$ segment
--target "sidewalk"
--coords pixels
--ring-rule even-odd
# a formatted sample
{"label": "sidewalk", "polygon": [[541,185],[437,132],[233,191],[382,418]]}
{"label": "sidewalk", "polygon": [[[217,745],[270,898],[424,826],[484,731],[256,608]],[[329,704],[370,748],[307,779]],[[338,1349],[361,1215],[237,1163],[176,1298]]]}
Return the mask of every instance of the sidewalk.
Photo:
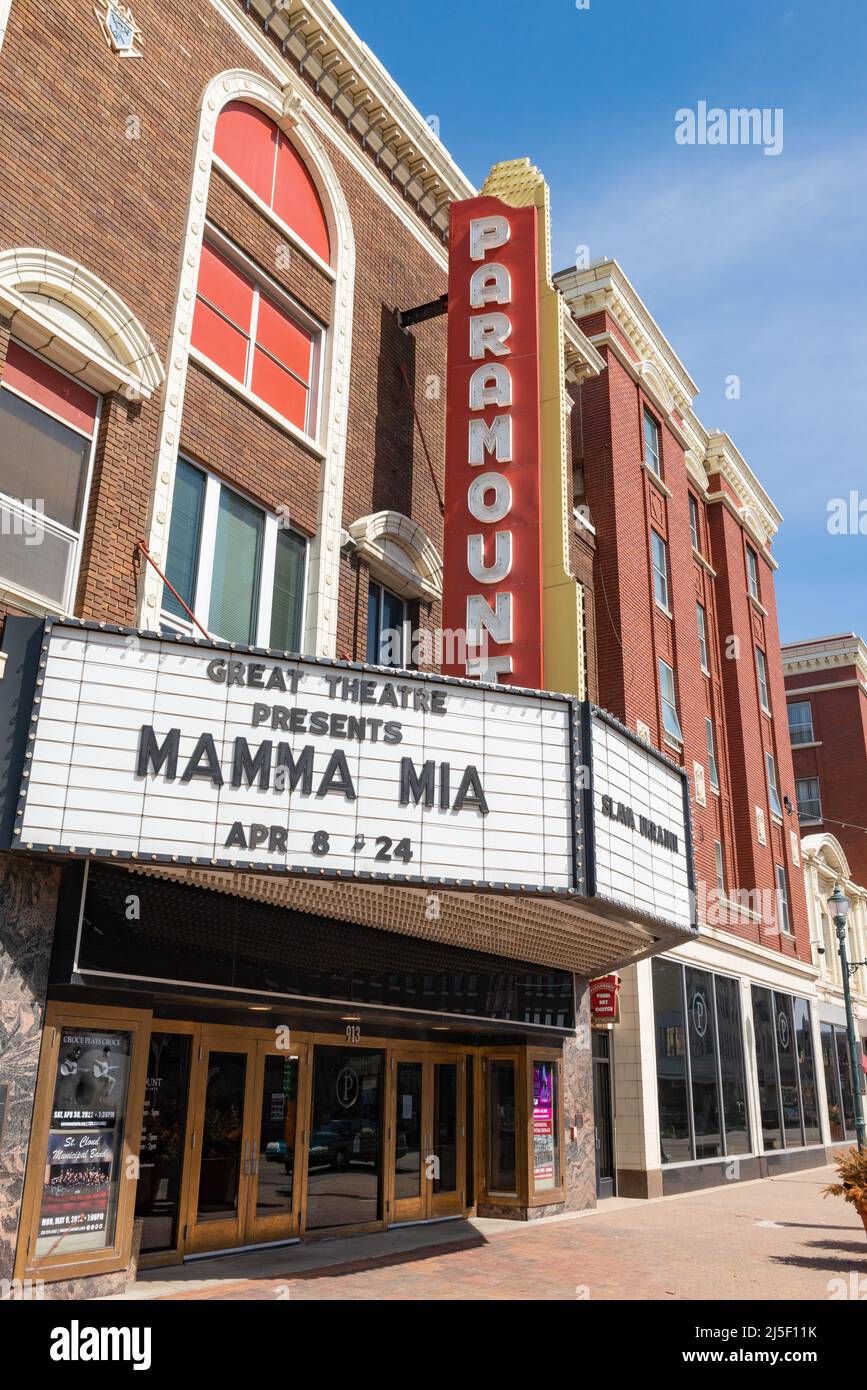
{"label": "sidewalk", "polygon": [[185,1266],[142,1273],[135,1288],[113,1301],[152,1299],[392,1300],[579,1299],[826,1300],[834,1296],[867,1298],[867,1237],[857,1213],[842,1201],[821,1198],[821,1188],[834,1177],[832,1168],[825,1168],[648,1202],[613,1199],[593,1211],[526,1224],[495,1220],[464,1220],[403,1228],[376,1235],[331,1240],[194,1262]]}

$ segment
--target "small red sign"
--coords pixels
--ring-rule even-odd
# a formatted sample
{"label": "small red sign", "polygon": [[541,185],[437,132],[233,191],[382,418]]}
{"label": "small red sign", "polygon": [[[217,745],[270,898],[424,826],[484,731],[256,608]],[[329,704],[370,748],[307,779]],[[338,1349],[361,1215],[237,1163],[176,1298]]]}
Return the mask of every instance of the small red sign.
{"label": "small red sign", "polygon": [[589,986],[591,1015],[592,1021],[614,1021],[617,1017],[617,1003],[621,984],[620,977],[614,973],[591,981]]}
{"label": "small red sign", "polygon": [[443,669],[450,673],[536,689],[543,683],[540,467],[540,398],[537,217],[536,207],[512,208],[491,196],[451,204],[450,235],[443,627],[445,631]]}

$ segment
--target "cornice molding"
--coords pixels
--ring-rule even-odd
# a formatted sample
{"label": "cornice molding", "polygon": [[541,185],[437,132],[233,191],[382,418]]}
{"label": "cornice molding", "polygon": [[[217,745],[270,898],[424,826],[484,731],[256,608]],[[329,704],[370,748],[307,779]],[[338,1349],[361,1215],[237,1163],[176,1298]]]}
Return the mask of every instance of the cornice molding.
{"label": "cornice molding", "polygon": [[577,324],[566,302],[562,300],[564,337],[565,373],[566,382],[571,385],[577,385],[586,379],[599,376],[606,367],[605,359]]}
{"label": "cornice molding", "polygon": [[[867,686],[867,644],[854,633],[829,638],[815,639],[801,643],[785,644],[782,649],[784,676],[844,667],[855,667],[861,682]],[[799,692],[795,689],[788,689],[787,694],[795,695]]]}
{"label": "cornice molding", "polygon": [[709,477],[720,475],[735,494],[740,510],[741,520],[759,542],[763,550],[776,533],[782,520],[782,516],[728,435],[720,430],[709,433],[704,460],[704,466]]}

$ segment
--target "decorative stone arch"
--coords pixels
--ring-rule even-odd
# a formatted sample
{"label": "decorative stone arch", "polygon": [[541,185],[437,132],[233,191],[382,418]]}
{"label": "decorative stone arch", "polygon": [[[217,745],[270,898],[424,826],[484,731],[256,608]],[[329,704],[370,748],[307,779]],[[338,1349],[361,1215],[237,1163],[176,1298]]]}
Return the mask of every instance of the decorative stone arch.
{"label": "decorative stone arch", "polygon": [[764,549],[771,537],[766,518],[757,508],[750,505],[744,505],[741,510],[741,517],[747,529],[751,531]]}
{"label": "decorative stone arch", "polygon": [[[345,462],[356,253],[353,230],[346,199],[329,157],[308,115],[304,93],[289,82],[283,89],[254,72],[238,69],[222,72],[209,83],[202,97],[194,147],[193,168],[170,347],[163,414],[161,420],[148,529],[150,552],[162,569],[167,544],[170,511],[189,358],[189,343],[213,159],[213,139],[217,116],[230,101],[244,101],[258,107],[275,121],[303,158],[321,199],[328,224],[335,284],[332,322],[326,334],[321,400],[322,438],[316,452],[320,460],[317,531],[310,545],[304,651],[313,656],[334,656],[336,649],[341,520]],[[138,619],[143,627],[157,627],[163,583],[151,566],[143,566]]]}
{"label": "decorative stone arch", "polygon": [[801,841],[802,852],[820,862],[828,871],[842,882],[849,881],[851,876],[848,861],[842,846],[837,838],[828,831],[803,837]]}
{"label": "decorative stone arch", "polygon": [[649,360],[646,359],[639,364],[638,371],[641,378],[650,388],[653,393],[664,407],[667,413],[671,414],[675,407],[674,399],[664,377],[656,365]]}
{"label": "decorative stone arch", "polygon": [[442,599],[442,559],[424,529],[408,517],[395,511],[384,510],[359,519],[349,526],[348,531],[358,554],[365,558],[373,574],[389,587],[404,597],[418,598],[428,602]]}
{"label": "decorative stone arch", "polygon": [[14,336],[99,392],[117,390],[131,401],[149,398],[162,385],[166,374],[148,333],[119,295],[84,266],[45,248],[21,247],[0,251],[0,312],[10,318]]}

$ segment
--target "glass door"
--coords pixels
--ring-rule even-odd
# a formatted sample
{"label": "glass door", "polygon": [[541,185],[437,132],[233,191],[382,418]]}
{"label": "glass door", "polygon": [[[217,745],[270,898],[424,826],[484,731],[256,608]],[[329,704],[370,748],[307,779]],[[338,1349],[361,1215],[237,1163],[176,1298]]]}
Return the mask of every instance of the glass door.
{"label": "glass door", "polygon": [[425,1056],[398,1053],[391,1058],[394,1081],[393,1122],[391,1126],[394,1206],[392,1220],[396,1222],[428,1219],[439,1216],[458,1214],[465,1209],[466,1135],[465,1062],[462,1056]]}
{"label": "glass door", "polygon": [[250,1199],[252,1146],[255,1135],[252,1099],[257,1053],[257,1042],[233,1037],[205,1034],[199,1043],[196,1091],[190,1145],[192,1175],[186,1248],[189,1253],[229,1248],[244,1243],[246,1215]]}
{"label": "glass door", "polygon": [[260,1041],[257,1045],[251,1112],[254,1126],[249,1158],[249,1197],[245,1244],[280,1240],[298,1234],[300,1222],[300,1188],[296,1163],[301,1147],[298,1141],[305,1128],[301,1118],[306,1115],[307,1089],[306,1049],[295,1046],[288,1050],[278,1049],[275,1043]]}
{"label": "glass door", "polygon": [[611,1069],[611,1034],[594,1028],[592,1039],[593,1063],[593,1085],[595,1120],[595,1143],[597,1195],[600,1199],[614,1196],[614,1156]]}

